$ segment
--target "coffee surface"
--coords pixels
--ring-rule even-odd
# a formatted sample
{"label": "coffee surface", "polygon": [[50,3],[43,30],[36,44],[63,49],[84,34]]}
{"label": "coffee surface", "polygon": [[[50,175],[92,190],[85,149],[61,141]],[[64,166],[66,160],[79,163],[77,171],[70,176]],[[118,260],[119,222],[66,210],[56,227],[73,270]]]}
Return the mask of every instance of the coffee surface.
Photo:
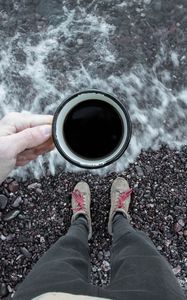
{"label": "coffee surface", "polygon": [[121,118],[118,113],[116,109],[109,104],[103,101],[99,100],[87,100],[77,105],[70,111],[65,120],[63,130],[64,137],[70,149],[77,155],[85,159],[96,159],[103,158],[107,156],[113,152],[119,145],[122,139],[123,131],[123,126]]}

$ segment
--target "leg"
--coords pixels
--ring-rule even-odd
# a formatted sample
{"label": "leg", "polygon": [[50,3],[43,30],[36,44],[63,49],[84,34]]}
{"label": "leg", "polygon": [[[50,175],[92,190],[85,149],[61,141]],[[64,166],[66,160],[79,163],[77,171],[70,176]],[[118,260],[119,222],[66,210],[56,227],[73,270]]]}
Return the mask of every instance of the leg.
{"label": "leg", "polygon": [[185,299],[183,292],[178,283],[167,261],[162,257],[148,237],[144,234],[133,229],[126,218],[121,214],[117,214],[113,221],[113,230],[114,234],[112,250],[111,277],[111,283],[109,288],[112,292],[112,295],[116,295],[115,299],[140,300],[153,299],[158,300],[180,300]]}
{"label": "leg", "polygon": [[149,238],[144,234],[133,229],[129,223],[128,218],[128,210],[131,198],[130,196],[132,190],[130,190],[127,181],[119,177],[113,183],[111,189],[111,206],[109,218],[108,229],[109,233],[114,235],[113,238],[112,254],[111,273],[111,284],[107,289],[115,299],[138,300],[183,300],[185,297],[169,265],[163,257],[159,253]]}
{"label": "leg", "polygon": [[31,299],[43,293],[50,292],[64,292],[78,294],[87,294],[89,291],[88,277],[89,279],[89,269],[88,236],[88,228],[86,219],[79,217],[74,221],[66,235],[58,240],[44,255],[34,267],[16,293],[14,299],[22,299],[24,300]]}
{"label": "leg", "polygon": [[51,292],[63,292],[76,294],[89,295],[95,294],[95,287],[92,287],[88,282],[90,268],[88,246],[88,238],[91,238],[92,233],[90,211],[90,192],[89,187],[85,182],[81,182],[76,185],[72,194],[72,207],[73,209],[72,224],[66,236],[59,239],[57,243],[41,258],[16,293],[14,299],[30,300],[32,298],[44,293]]}

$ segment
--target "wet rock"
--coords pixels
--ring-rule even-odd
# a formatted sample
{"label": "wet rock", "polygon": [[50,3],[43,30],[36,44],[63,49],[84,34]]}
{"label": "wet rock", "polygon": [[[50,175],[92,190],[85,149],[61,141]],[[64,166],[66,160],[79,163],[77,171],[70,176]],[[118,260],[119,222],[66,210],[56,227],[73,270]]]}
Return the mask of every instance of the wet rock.
{"label": "wet rock", "polygon": [[13,292],[13,290],[11,286],[9,285],[7,285],[8,292],[11,293]]}
{"label": "wet rock", "polygon": [[3,241],[7,240],[6,239],[6,235],[5,237],[2,233],[0,236],[0,239]]}
{"label": "wet rock", "polygon": [[109,258],[110,256],[110,251],[105,251],[104,256],[105,254],[105,257]]}
{"label": "wet rock", "polygon": [[81,44],[82,46],[84,42],[83,39],[77,39],[77,43],[80,47]]}
{"label": "wet rock", "polygon": [[22,202],[22,198],[20,197],[18,197],[14,202],[12,205],[12,207],[16,208],[19,207],[19,206]]}
{"label": "wet rock", "polygon": [[177,232],[177,233],[181,231],[182,227],[178,222],[174,224],[174,231]]}
{"label": "wet rock", "polygon": [[5,209],[8,202],[8,201],[7,197],[2,194],[0,194],[0,208],[1,210]]}
{"label": "wet rock", "polygon": [[37,182],[33,183],[29,185],[28,184],[28,188],[29,190],[34,189],[41,188],[41,184]]}
{"label": "wet rock", "polygon": [[136,171],[139,177],[140,175],[140,177],[144,176],[144,173],[141,167],[139,166],[135,166]]}
{"label": "wet rock", "polygon": [[31,254],[27,249],[28,248],[22,247],[21,246],[20,250],[23,255],[27,258],[31,258],[32,255]]}
{"label": "wet rock", "polygon": [[10,192],[14,193],[19,190],[19,183],[16,181],[12,181],[9,185],[8,187]]}
{"label": "wet rock", "polygon": [[3,297],[7,296],[8,292],[8,291],[7,287],[5,283],[1,283],[0,286],[0,296]]}
{"label": "wet rock", "polygon": [[9,212],[4,216],[3,220],[4,218],[4,221],[8,221],[12,220],[18,216],[20,212],[19,210],[13,210]]}
{"label": "wet rock", "polygon": [[98,259],[101,260],[103,259],[103,252],[101,251],[99,251],[98,255]]}
{"label": "wet rock", "polygon": [[181,269],[182,268],[178,265],[177,267],[173,268],[173,272],[176,276],[179,272],[180,274]]}
{"label": "wet rock", "polygon": [[106,272],[110,270],[110,263],[109,262],[104,260],[102,264],[102,269]]}
{"label": "wet rock", "polygon": [[157,246],[157,248],[160,252],[162,249],[162,247],[161,246]]}
{"label": "wet rock", "polygon": [[185,226],[185,221],[184,223],[183,219],[179,219],[178,222],[179,225],[183,227]]}
{"label": "wet rock", "polygon": [[42,189],[38,188],[36,190],[37,194],[42,194],[43,193]]}

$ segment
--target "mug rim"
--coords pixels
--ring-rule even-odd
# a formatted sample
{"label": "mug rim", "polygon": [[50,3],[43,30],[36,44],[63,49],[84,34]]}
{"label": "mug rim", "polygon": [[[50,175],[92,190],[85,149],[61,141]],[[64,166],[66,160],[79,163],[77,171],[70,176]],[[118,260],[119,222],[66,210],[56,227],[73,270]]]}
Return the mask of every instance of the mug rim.
{"label": "mug rim", "polygon": [[[123,104],[113,95],[109,93],[100,90],[94,89],[89,89],[87,90],[82,90],[73,94],[65,99],[57,108],[54,114],[52,126],[52,137],[55,145],[60,154],[69,162],[74,165],[80,168],[85,169],[97,169],[105,167],[113,163],[122,156],[125,151],[127,148],[130,142],[132,134],[132,125],[131,121],[130,116],[124,104]],[[58,116],[61,111],[63,108],[68,102],[82,94],[86,94],[89,93],[96,93],[101,94],[109,98],[117,104],[121,109],[125,115],[126,120],[127,124],[127,134],[125,142],[122,149],[113,157],[108,161],[101,166],[102,165],[89,166],[83,165],[80,163],[70,158],[62,148],[59,143],[57,138],[56,131],[56,127]],[[77,157],[79,157],[78,154]]]}

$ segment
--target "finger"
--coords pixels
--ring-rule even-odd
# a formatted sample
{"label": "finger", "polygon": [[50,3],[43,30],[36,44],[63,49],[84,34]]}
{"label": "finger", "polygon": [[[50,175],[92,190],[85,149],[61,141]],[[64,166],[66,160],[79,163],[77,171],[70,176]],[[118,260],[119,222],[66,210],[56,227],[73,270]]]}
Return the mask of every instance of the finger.
{"label": "finger", "polygon": [[17,160],[22,160],[20,161],[25,160],[34,160],[39,156],[31,151],[26,152],[25,150],[26,153],[23,152],[23,154],[19,154],[17,157]]}
{"label": "finger", "polygon": [[37,155],[42,155],[51,151],[54,150],[55,147],[54,144],[51,145],[45,148],[40,149],[36,149],[35,152]]}
{"label": "finger", "polygon": [[53,116],[51,115],[32,114],[27,112],[20,113],[16,112],[13,112],[9,113],[0,121],[2,125],[6,125],[12,128],[12,133],[15,133],[23,130],[27,128],[30,128],[42,125],[47,125],[47,124],[51,125],[53,120]]}
{"label": "finger", "polygon": [[54,149],[54,145],[51,145],[46,148],[39,149],[35,148],[34,149],[26,150],[19,154],[18,153],[17,160],[35,160],[38,156],[49,152],[53,150]]}
{"label": "finger", "polygon": [[34,148],[37,152],[38,151],[41,149],[45,149],[44,150],[50,147],[52,146],[50,145],[54,145],[52,137],[50,137],[47,141],[38,146]]}
{"label": "finger", "polygon": [[25,160],[27,161],[17,161],[16,163],[16,167],[24,166],[28,164],[29,163],[31,162],[29,161]]}
{"label": "finger", "polygon": [[8,143],[9,142],[12,147],[10,150],[14,155],[16,155],[24,151],[24,150],[36,147],[42,144],[48,140],[51,135],[51,125],[42,125],[44,126],[40,126],[26,129],[18,133],[6,137]]}
{"label": "finger", "polygon": [[49,139],[49,140],[42,144],[38,146],[31,149],[26,150],[20,153],[18,156],[29,157],[31,155],[40,155],[42,153],[50,151],[54,149],[54,147],[55,147],[53,142],[52,139]]}

